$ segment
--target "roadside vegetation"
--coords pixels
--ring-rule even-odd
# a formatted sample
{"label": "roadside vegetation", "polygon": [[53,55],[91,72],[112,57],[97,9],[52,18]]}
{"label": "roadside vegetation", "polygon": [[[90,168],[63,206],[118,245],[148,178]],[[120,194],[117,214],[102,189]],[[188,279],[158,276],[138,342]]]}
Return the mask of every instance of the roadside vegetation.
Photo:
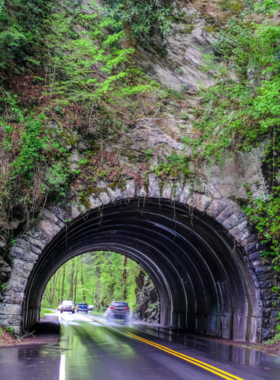
{"label": "roadside vegetation", "polygon": [[149,293],[152,289],[156,292],[153,284],[148,274],[134,261],[122,255],[112,252],[97,251],[78,256],[64,264],[53,276],[50,280],[45,290],[42,300],[42,304],[43,308],[57,309],[62,300],[73,300],[75,303],[84,302],[94,306],[94,312],[103,313],[113,300],[128,302],[130,308],[135,316],[140,316],[140,312],[144,307],[144,311],[141,312],[141,317],[151,318],[156,317],[158,310],[158,301],[153,304],[149,303]]}

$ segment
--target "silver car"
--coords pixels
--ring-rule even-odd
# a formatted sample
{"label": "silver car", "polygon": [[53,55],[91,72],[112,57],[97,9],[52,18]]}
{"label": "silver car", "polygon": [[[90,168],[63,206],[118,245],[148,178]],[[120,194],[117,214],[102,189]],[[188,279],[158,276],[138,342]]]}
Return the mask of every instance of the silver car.
{"label": "silver car", "polygon": [[66,312],[72,312],[74,315],[75,311],[75,306],[74,302],[69,300],[66,300],[62,302],[60,306],[59,304],[60,310],[61,313],[68,311]]}
{"label": "silver car", "polygon": [[108,309],[107,308],[106,317],[107,321],[109,321],[112,319],[122,319],[126,322],[128,322],[130,318],[130,310],[128,305],[127,302],[119,301],[113,301],[110,305]]}

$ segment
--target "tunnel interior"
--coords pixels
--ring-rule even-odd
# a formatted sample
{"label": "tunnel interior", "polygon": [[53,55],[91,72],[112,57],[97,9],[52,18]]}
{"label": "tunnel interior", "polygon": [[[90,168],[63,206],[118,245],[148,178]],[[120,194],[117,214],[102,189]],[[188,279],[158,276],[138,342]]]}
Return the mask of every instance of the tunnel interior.
{"label": "tunnel interior", "polygon": [[127,256],[136,261],[151,277],[157,289],[160,300],[160,323],[175,328],[185,329],[190,332],[202,334],[241,341],[254,341],[256,337],[256,321],[259,316],[255,286],[250,272],[246,265],[241,249],[235,246],[234,242],[218,223],[198,211],[176,202],[160,199],[132,199],[114,203],[92,210],[74,220],[51,240],[36,263],[28,280],[23,308],[23,329],[27,330],[38,320],[42,295],[49,280],[62,264],[80,254],[99,250],[116,252]]}

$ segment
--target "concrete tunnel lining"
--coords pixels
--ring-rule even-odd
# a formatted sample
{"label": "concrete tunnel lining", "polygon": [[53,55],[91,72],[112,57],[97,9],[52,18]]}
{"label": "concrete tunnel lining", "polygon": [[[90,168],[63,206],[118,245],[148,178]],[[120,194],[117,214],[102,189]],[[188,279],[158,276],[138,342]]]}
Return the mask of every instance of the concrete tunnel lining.
{"label": "concrete tunnel lining", "polygon": [[94,250],[109,250],[124,254],[138,262],[151,276],[158,290],[161,304],[161,323],[182,328],[186,327],[189,331],[239,340],[251,340],[256,333],[251,320],[258,317],[258,306],[253,279],[244,261],[242,252],[237,246],[234,250],[234,242],[218,224],[205,215],[179,203],[173,204],[167,200],[147,199],[139,204],[138,198],[129,201],[113,203],[103,206],[101,213],[99,209],[90,210],[87,214],[72,221],[70,225],[60,231],[49,243],[43,251],[28,278],[23,309],[23,328],[28,329],[38,317],[41,298],[46,285],[51,276],[63,263],[79,254]]}

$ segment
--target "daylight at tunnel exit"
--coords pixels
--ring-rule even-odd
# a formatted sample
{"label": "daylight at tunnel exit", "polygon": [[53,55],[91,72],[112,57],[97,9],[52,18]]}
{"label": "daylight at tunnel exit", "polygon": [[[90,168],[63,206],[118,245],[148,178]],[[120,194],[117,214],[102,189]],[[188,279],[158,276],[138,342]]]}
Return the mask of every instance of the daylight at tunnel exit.
{"label": "daylight at tunnel exit", "polygon": [[0,0],[0,380],[215,380],[280,380],[280,0]]}

